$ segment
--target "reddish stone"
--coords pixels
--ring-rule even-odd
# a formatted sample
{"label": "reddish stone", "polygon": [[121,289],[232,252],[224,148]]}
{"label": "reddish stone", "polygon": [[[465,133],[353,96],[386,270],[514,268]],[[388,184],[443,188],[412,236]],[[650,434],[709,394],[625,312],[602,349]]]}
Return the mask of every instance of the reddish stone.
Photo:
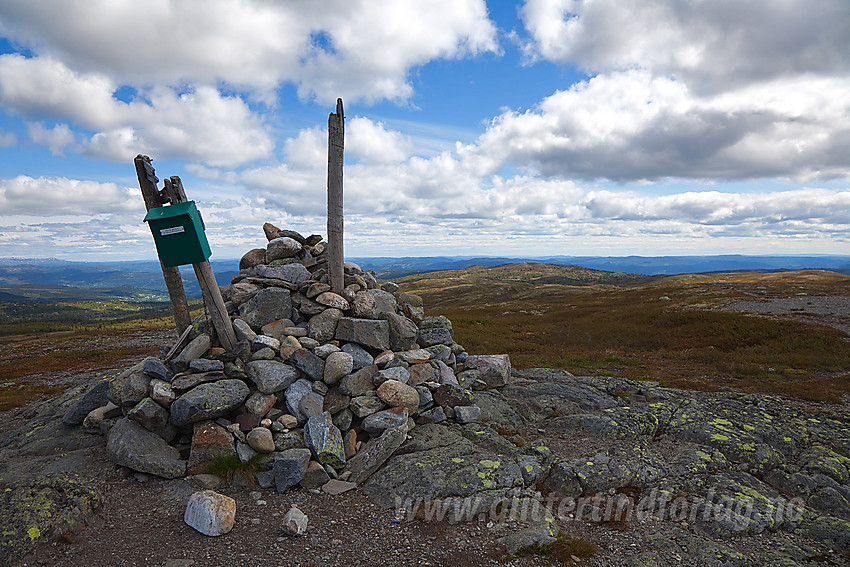
{"label": "reddish stone", "polygon": [[205,472],[206,467],[216,456],[223,456],[236,455],[234,440],[232,434],[212,421],[203,421],[195,424],[187,470],[189,474]]}

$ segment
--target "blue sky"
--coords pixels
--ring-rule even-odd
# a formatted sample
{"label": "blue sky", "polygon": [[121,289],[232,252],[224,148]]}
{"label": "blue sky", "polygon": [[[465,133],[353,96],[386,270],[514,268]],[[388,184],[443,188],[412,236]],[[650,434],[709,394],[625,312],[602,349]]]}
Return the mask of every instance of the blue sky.
{"label": "blue sky", "polygon": [[250,0],[157,1],[140,12],[137,2],[118,0],[1,0],[0,5],[0,256],[103,260],[153,258],[155,254],[131,160],[138,152],[152,156],[159,178],[178,174],[203,214],[215,258],[235,257],[264,243],[263,222],[308,233],[325,233],[327,117],[341,96],[346,106],[345,245],[349,256],[506,255],[643,255],[749,253],[848,253],[850,217],[850,4],[846,0],[578,1],[385,0],[286,2]]}

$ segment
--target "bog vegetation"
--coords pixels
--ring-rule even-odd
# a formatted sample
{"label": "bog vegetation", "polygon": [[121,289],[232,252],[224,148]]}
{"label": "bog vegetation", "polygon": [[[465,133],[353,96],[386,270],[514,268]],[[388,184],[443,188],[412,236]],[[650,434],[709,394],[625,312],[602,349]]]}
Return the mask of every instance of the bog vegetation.
{"label": "bog vegetation", "polygon": [[658,381],[667,386],[703,390],[727,389],[786,394],[813,401],[841,402],[841,396],[850,393],[850,343],[845,333],[827,325],[785,318],[771,318],[724,309],[730,301],[743,298],[765,300],[782,297],[848,295],[850,276],[829,272],[806,271],[764,274],[752,273],[635,277],[596,271],[582,283],[552,283],[581,277],[571,267],[534,264],[519,264],[489,268],[474,268],[402,278],[403,290],[422,295],[429,314],[443,314],[453,321],[456,339],[471,352],[508,352],[515,367],[558,367],[577,375],[604,375]]}

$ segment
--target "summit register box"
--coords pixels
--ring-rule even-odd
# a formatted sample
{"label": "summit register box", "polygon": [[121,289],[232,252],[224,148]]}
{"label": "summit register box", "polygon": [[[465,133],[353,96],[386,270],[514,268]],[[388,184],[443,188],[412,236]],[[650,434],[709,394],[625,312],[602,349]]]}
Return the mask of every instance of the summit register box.
{"label": "summit register box", "polygon": [[150,209],[144,219],[148,223],[153,235],[158,255],[164,266],[170,267],[188,264],[196,264],[206,261],[211,255],[211,250],[205,234],[205,228],[199,212],[193,200]]}

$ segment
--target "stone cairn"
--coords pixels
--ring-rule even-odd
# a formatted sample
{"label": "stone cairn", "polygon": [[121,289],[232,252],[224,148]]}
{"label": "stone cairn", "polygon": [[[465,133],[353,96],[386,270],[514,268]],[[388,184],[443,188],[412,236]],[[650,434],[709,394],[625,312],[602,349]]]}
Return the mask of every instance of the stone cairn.
{"label": "stone cairn", "polygon": [[[306,238],[294,231],[281,230],[268,223],[263,228],[269,241],[266,248],[250,250],[239,262],[240,272],[222,292],[239,342],[235,353],[216,346],[215,331],[203,316],[194,322],[191,341],[171,359],[148,358],[89,391],[65,416],[65,424],[79,424],[105,434],[108,459],[133,470],[170,479],[205,473],[215,457],[237,457],[242,464],[254,460],[258,486],[282,492],[294,486],[340,492],[354,488],[382,466],[417,424],[449,422],[464,424],[477,421],[481,413],[471,390],[505,386],[511,373],[508,355],[471,356],[455,341],[451,322],[445,316],[425,316],[421,297],[401,292],[394,282],[379,283],[372,271],[362,271],[355,263],[345,262],[345,288],[337,295],[328,283],[325,244],[317,234]],[[213,536],[230,529],[207,526],[198,530]],[[208,506],[222,507],[213,496]]]}

